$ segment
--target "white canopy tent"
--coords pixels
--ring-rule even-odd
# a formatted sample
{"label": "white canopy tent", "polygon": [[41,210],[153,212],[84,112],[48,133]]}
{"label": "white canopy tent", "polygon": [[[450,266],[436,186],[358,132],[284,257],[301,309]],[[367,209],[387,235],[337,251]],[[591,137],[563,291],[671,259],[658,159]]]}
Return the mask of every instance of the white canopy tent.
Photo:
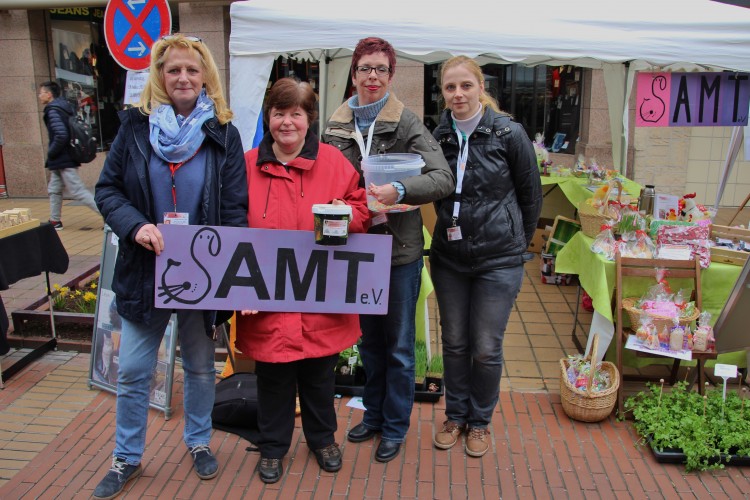
{"label": "white canopy tent", "polygon": [[279,55],[320,61],[321,120],[323,124],[341,102],[348,83],[351,52],[359,39],[368,36],[382,36],[397,49],[399,58],[435,63],[460,54],[475,57],[479,63],[518,63],[526,65],[570,65],[603,69],[607,91],[615,166],[624,172],[629,128],[627,106],[635,70],[687,71],[720,69],[750,71],[750,10],[709,0],[570,0],[565,2],[541,0],[525,5],[503,1],[463,0],[456,4],[438,4],[421,0],[381,0],[374,2],[327,0],[253,0],[232,3],[231,8],[230,67],[230,94],[236,122],[246,146],[251,144],[273,62]]}

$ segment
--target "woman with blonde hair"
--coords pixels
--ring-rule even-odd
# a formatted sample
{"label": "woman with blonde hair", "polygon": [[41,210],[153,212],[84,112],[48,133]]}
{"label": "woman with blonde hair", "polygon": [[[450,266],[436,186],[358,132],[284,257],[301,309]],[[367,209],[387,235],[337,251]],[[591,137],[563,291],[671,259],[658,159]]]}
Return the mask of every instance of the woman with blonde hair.
{"label": "woman with blonde hair", "polygon": [[499,109],[495,101],[484,92],[484,76],[476,62],[466,56],[458,56],[445,61],[441,70],[441,89],[446,108],[434,133],[456,178],[456,192],[435,203],[437,218],[430,254],[430,266],[441,318],[446,398],[446,420],[432,440],[437,448],[448,449],[455,445],[463,432],[467,432],[465,450],[468,456],[481,457],[489,449],[491,416],[499,398],[499,386],[503,364],[503,337],[513,303],[521,287],[525,262],[532,257],[526,251],[534,233],[542,205],[541,183],[533,147],[523,127]]}
{"label": "woman with blonde hair", "polygon": [[[232,116],[224,98],[215,63],[208,48],[197,38],[178,34],[164,37],[153,44],[149,78],[139,106],[120,112],[121,126],[108,154],[96,188],[95,199],[105,221],[119,239],[119,251],[112,282],[122,326],[118,371],[115,445],[111,467],[94,491],[94,498],[112,498],[120,493],[128,482],[142,474],[141,461],[145,449],[150,389],[160,344],[173,310],[154,308],[155,257],[165,249],[158,223],[247,227],[248,198],[245,165],[239,132],[229,121]],[[211,436],[215,381],[213,330],[216,320],[216,311],[178,310],[178,332],[184,375],[184,441],[191,455],[196,474],[202,479],[211,479],[218,474],[218,463],[208,445]]]}

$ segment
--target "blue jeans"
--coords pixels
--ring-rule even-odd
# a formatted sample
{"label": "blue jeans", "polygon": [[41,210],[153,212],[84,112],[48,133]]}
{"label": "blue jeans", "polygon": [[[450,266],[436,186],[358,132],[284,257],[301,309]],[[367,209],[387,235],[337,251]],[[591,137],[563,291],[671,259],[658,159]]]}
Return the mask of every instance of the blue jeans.
{"label": "blue jeans", "polygon": [[447,419],[470,427],[487,428],[499,398],[499,386],[503,365],[503,338],[513,304],[520,290],[524,273],[523,265],[474,273],[461,273],[433,263],[431,265],[431,275],[434,285],[439,308],[442,333],[446,411]]}
{"label": "blue jeans", "polygon": [[382,440],[402,443],[408,431],[415,390],[415,311],[420,289],[423,260],[419,259],[413,263],[391,267],[388,308],[388,315],[360,315],[360,323],[363,334],[360,348],[366,380],[363,392],[363,402],[366,410],[362,423],[369,429],[382,431]]}
{"label": "blue jeans", "polygon": [[[116,415],[116,431],[114,455],[134,466],[140,463],[145,447],[150,388],[157,359],[158,350],[172,312],[168,309],[155,309],[149,325],[134,323],[123,318],[119,357]],[[180,310],[178,314],[178,332],[184,375],[184,426],[183,439],[188,447],[204,444],[209,444],[212,426],[211,414],[214,402],[215,386],[214,343],[205,333],[203,311],[193,310]]]}

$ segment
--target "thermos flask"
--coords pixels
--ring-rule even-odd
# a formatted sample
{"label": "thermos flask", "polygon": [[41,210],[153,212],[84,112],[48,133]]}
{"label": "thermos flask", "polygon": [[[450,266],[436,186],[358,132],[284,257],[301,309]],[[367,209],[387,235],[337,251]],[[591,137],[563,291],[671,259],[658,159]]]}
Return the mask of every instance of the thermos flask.
{"label": "thermos flask", "polygon": [[640,194],[638,202],[638,211],[644,215],[653,215],[654,204],[655,194],[655,189],[654,185],[645,185]]}

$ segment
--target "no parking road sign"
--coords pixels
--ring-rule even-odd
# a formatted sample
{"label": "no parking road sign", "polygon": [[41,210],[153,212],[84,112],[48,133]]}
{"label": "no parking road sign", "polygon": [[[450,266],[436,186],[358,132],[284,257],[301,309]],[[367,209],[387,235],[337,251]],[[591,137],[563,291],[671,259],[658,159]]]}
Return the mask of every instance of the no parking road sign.
{"label": "no parking road sign", "polygon": [[109,0],[105,14],[105,39],[110,52],[119,65],[126,69],[136,71],[148,69],[150,61],[151,46],[162,36],[169,34],[171,29],[171,14],[167,0]]}

